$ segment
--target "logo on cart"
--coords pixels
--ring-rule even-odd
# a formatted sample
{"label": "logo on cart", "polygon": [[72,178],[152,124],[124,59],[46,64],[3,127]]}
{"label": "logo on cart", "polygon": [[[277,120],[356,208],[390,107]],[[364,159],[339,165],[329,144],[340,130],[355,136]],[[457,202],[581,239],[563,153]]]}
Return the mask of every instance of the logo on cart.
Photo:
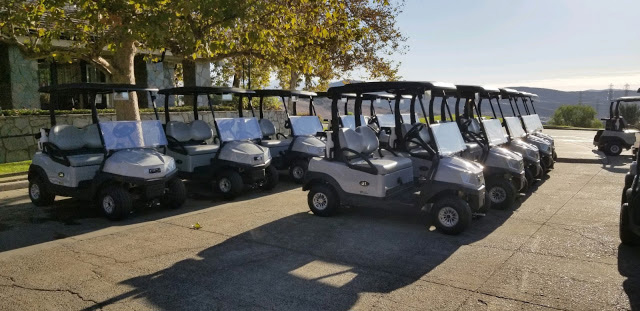
{"label": "logo on cart", "polygon": [[369,186],[369,182],[367,181],[360,181],[359,184],[364,187],[365,187]]}
{"label": "logo on cart", "polygon": [[159,173],[161,172],[161,168],[151,168],[153,169],[149,169],[149,173],[152,174]]}

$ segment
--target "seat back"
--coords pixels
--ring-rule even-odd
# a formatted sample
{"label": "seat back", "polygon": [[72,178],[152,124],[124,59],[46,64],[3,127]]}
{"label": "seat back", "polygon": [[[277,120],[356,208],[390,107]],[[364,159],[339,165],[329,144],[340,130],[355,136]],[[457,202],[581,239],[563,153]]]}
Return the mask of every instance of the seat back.
{"label": "seat back", "polygon": [[276,134],[276,130],[274,125],[270,120],[266,119],[260,119],[259,122],[260,127],[263,137],[269,137]]}
{"label": "seat back", "polygon": [[[342,148],[347,148],[360,153],[364,149],[364,145],[360,135],[354,130],[349,128],[344,127],[339,129],[339,134],[338,136],[341,149]],[[348,152],[344,154],[347,158],[351,158],[355,156],[353,153]]]}
{"label": "seat back", "polygon": [[175,139],[179,142],[188,142],[191,138],[191,130],[190,126],[183,122],[177,121],[171,121],[166,124],[166,135]]}
{"label": "seat back", "polygon": [[94,149],[97,148],[102,148],[103,146],[102,142],[100,138],[99,131],[97,124],[93,124],[89,125],[83,129],[83,137],[84,145],[85,147]]}
{"label": "seat back", "polygon": [[190,125],[190,132],[191,140],[198,141],[204,141],[209,139],[213,137],[213,132],[211,128],[205,121],[199,120],[194,120]]}
{"label": "seat back", "polygon": [[480,134],[481,130],[481,128],[480,124],[478,120],[474,118],[472,118],[467,130],[475,134]]}
{"label": "seat back", "polygon": [[361,136],[362,148],[361,152],[366,155],[372,154],[374,152],[379,149],[379,142],[377,137],[375,133],[372,129],[365,125],[357,128],[355,132]]}
{"label": "seat back", "polygon": [[71,125],[57,125],[50,129],[48,138],[49,142],[53,144],[62,150],[70,150],[81,149],[85,144],[84,135],[83,131]]}

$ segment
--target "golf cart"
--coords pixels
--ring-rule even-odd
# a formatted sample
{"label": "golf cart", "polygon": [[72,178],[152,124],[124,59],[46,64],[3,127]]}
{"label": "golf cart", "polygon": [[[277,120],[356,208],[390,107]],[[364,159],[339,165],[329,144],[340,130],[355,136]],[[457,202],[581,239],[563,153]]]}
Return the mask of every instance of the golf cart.
{"label": "golf cart", "polygon": [[[445,234],[457,234],[463,231],[470,225],[472,214],[484,208],[485,188],[481,167],[455,156],[464,148],[464,142],[455,124],[404,124],[399,113],[401,95],[409,94],[421,101],[424,92],[440,86],[427,82],[372,82],[351,84],[331,88],[327,91],[332,99],[331,112],[332,116],[325,158],[315,157],[310,162],[303,189],[309,190],[308,203],[312,213],[321,216],[331,216],[342,206],[390,207],[395,209],[408,208],[430,212],[436,228]],[[405,151],[398,153],[394,151],[384,156],[379,150],[379,142],[374,131],[361,122],[358,106],[362,104],[362,93],[388,92],[396,96],[395,123],[390,144]],[[339,126],[338,101],[344,93],[356,93],[355,129]],[[414,178],[414,170],[423,172],[419,177]],[[394,133],[404,133],[396,138]]]}
{"label": "golf cart", "polygon": [[640,96],[630,96],[628,97],[621,97],[610,103],[609,118],[602,119],[605,123],[605,130],[598,130],[594,138],[593,144],[601,151],[608,155],[615,156],[619,155],[622,152],[623,148],[628,149],[633,148],[633,153],[636,154],[640,140],[640,132],[635,129],[627,129],[625,120],[620,114],[620,103],[640,102]]}
{"label": "golf cart", "polygon": [[[295,115],[297,111],[290,115],[287,106],[286,98],[294,98],[307,97],[310,101],[310,113],[315,112],[312,101],[312,99],[316,94],[312,92],[281,90],[255,90],[255,95],[260,98],[259,111],[259,122],[263,137],[260,142],[260,146],[268,147],[273,158],[272,162],[272,166],[279,170],[288,170],[291,177],[296,183],[302,183],[310,159],[315,156],[324,156],[325,142],[320,138],[324,136],[323,127],[318,117],[313,114],[306,116],[299,116]],[[290,130],[289,136],[281,133],[276,133],[275,127],[271,121],[264,118],[263,107],[263,100],[268,97],[280,97],[282,101],[287,119],[284,127]],[[282,141],[274,138],[283,138]]]}
{"label": "golf cart", "polygon": [[[505,88],[500,88],[500,98],[508,100],[514,117],[505,117],[503,113],[504,125],[512,139],[521,139],[528,143],[537,147],[540,155],[540,164],[544,175],[553,169],[555,163],[554,156],[555,150],[552,142],[548,140],[531,134],[523,125],[525,126],[529,119],[530,118],[523,119],[521,116],[520,111],[517,105],[517,99],[522,97],[522,93],[516,90]],[[498,99],[498,106],[500,106],[500,102]],[[501,114],[504,111],[500,108]],[[518,113],[515,112],[517,108]],[[532,125],[530,128],[534,128]]]}
{"label": "golf cart", "polygon": [[[213,190],[221,193],[225,199],[233,199],[243,191],[245,185],[251,187],[257,186],[266,190],[274,188],[278,182],[278,175],[276,169],[271,165],[271,158],[269,149],[258,144],[262,137],[260,126],[256,118],[216,118],[212,96],[229,94],[244,95],[253,94],[253,91],[238,88],[224,87],[178,87],[160,90],[159,94],[165,95],[165,107],[166,133],[169,144],[167,154],[175,158],[180,175],[184,178],[204,182],[210,182]],[[172,121],[169,111],[169,99],[171,95],[193,96],[193,103],[197,103],[198,96],[206,96],[215,130],[217,136],[213,136],[212,129],[207,122],[200,120],[197,105],[193,107],[194,120],[189,123],[178,121]]]}
{"label": "golf cart", "polygon": [[[51,98],[50,113],[51,129],[41,129],[37,136],[39,149],[34,156],[28,172],[29,188],[29,197],[36,206],[44,206],[52,204],[57,195],[78,198],[84,200],[95,200],[107,218],[117,220],[127,217],[134,207],[134,201],[159,202],[171,208],[180,208],[186,199],[186,191],[182,180],[178,178],[174,159],[161,153],[157,149],[166,146],[167,142],[160,121],[99,121],[95,101],[96,96],[111,94],[125,97],[130,92],[148,92],[154,102],[156,89],[133,85],[121,84],[79,83],[55,85],[40,88],[40,92],[49,94]],[[72,125],[57,124],[54,108],[59,96],[84,96],[91,109],[92,123],[84,128],[78,128]]]}
{"label": "golf cart", "polygon": [[[535,110],[534,102],[534,98],[538,97],[538,95],[532,93],[524,92],[520,92],[520,99],[522,100],[524,109],[527,115],[522,117],[527,129],[530,134],[547,140],[551,142],[553,146],[555,146],[554,138],[549,135],[542,132],[544,127],[543,126],[539,116]],[[557,155],[554,148],[553,153],[553,157],[554,161],[557,160]],[[529,104],[531,105],[529,108]]]}
{"label": "golf cart", "polygon": [[[525,176],[524,161],[521,155],[501,147],[508,142],[499,119],[484,119],[480,113],[476,100],[476,96],[480,97],[480,94],[496,93],[500,90],[487,87],[467,85],[457,85],[455,109],[455,122],[458,126],[465,140],[468,149],[476,149],[481,151],[478,159],[471,159],[483,164],[487,192],[493,208],[500,209],[505,209],[510,207],[514,204],[519,191],[528,189],[528,182]],[[449,115],[449,122],[454,122],[453,117],[448,109]],[[447,114],[441,116],[441,120],[447,121]],[[445,100],[442,105],[447,105]]]}
{"label": "golf cart", "polygon": [[[525,177],[529,187],[543,177],[543,171],[540,162],[540,154],[539,150],[536,146],[526,142],[521,139],[526,133],[517,119],[516,122],[502,123],[501,126],[506,133],[505,138],[507,139],[507,143],[501,146],[516,153],[521,154],[524,160],[525,168]],[[485,101],[489,104],[494,120],[505,119],[500,102],[500,91],[494,92],[488,92],[480,93],[480,98],[478,104],[478,111],[482,116],[482,108]],[[499,118],[491,100],[495,98],[500,116]]]}

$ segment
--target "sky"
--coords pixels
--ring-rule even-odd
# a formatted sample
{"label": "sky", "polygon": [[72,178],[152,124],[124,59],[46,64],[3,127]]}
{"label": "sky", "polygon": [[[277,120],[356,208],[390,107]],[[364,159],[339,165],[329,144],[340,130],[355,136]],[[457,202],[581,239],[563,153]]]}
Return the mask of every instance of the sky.
{"label": "sky", "polygon": [[640,0],[415,0],[406,0],[404,11],[398,18],[398,26],[408,39],[403,54],[393,55],[392,59],[401,63],[399,72],[403,80],[418,80],[443,81],[462,84],[478,84],[502,86],[524,86],[550,88],[568,91],[608,88],[611,82],[615,88],[622,89],[627,82],[634,91],[640,87]]}

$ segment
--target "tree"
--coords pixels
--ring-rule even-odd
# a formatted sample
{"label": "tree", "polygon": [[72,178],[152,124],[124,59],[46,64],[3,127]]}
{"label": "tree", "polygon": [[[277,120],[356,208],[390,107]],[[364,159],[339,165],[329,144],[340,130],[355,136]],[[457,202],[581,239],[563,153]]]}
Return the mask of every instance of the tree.
{"label": "tree", "polygon": [[629,104],[621,103],[619,108],[620,114],[624,119],[626,123],[630,126],[636,126],[640,118],[640,106],[636,104]]}
{"label": "tree", "polygon": [[558,125],[581,127],[591,128],[592,127],[601,127],[602,125],[600,121],[596,118],[597,112],[593,107],[584,105],[563,105],[556,109],[550,121],[551,124]]}

